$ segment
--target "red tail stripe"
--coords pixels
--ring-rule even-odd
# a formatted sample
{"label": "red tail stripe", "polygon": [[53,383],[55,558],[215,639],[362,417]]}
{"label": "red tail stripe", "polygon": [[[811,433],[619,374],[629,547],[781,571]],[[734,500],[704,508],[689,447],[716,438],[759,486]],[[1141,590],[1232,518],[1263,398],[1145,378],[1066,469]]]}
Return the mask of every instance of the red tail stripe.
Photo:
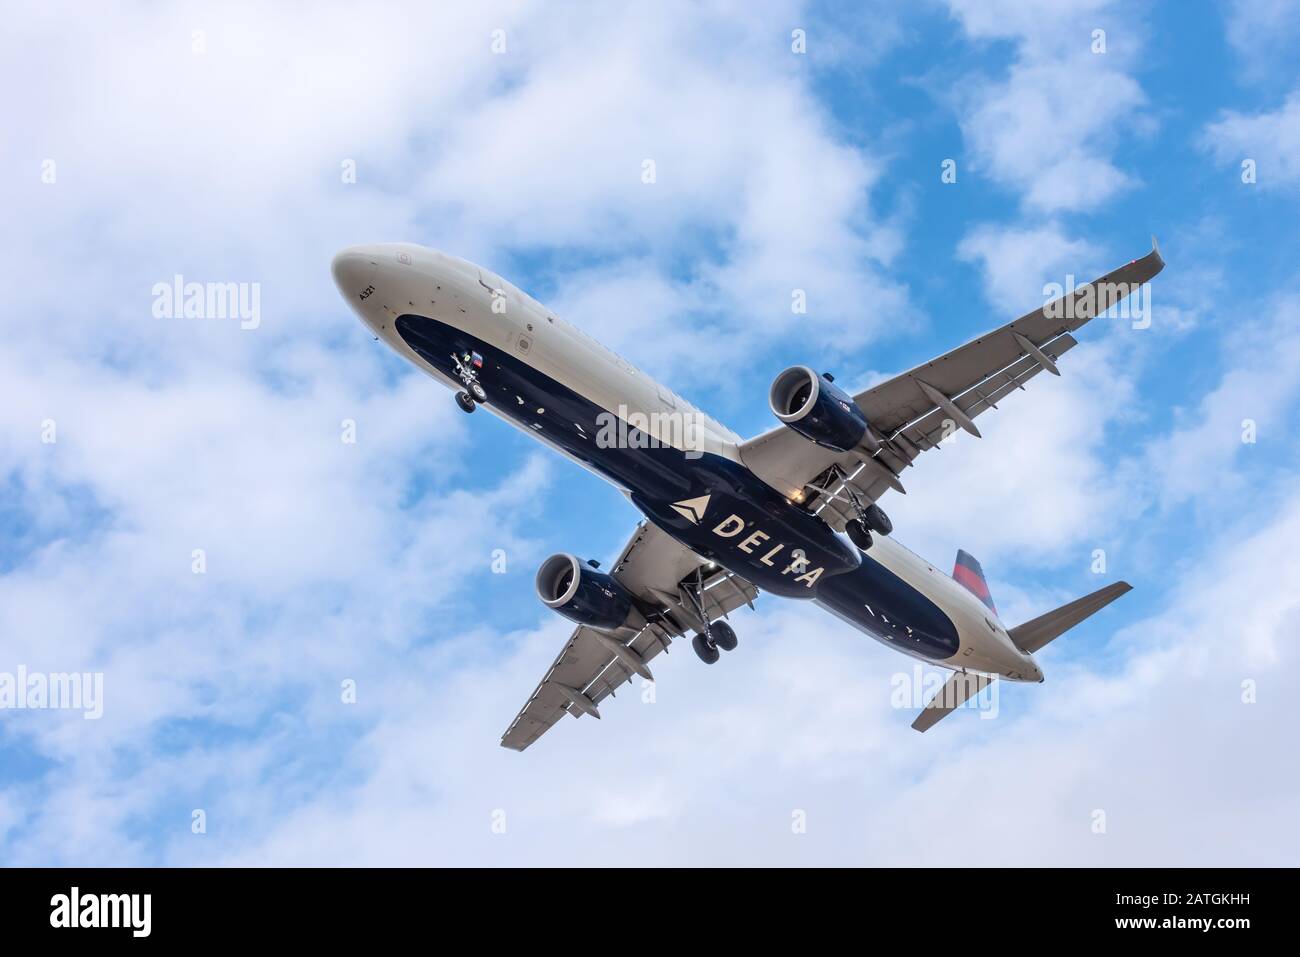
{"label": "red tail stripe", "polygon": [[996,613],[987,584],[981,576],[963,564],[959,563],[954,566],[953,578],[978,598],[987,606]]}
{"label": "red tail stripe", "polygon": [[990,597],[990,593],[986,583],[977,573],[963,565],[957,564],[954,569],[953,578],[977,596],[983,600]]}

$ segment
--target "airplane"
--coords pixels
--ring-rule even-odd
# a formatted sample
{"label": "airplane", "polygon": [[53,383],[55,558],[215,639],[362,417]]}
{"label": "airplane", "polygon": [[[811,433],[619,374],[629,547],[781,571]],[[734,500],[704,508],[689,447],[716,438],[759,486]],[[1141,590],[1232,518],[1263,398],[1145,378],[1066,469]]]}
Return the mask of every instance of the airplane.
{"label": "airplane", "polygon": [[599,704],[635,677],[653,681],[650,661],[688,633],[696,655],[710,666],[739,645],[728,614],[765,592],[813,603],[901,653],[953,672],[912,724],[923,732],[995,681],[1043,682],[1035,652],[1131,589],[1122,580],[1009,629],[1000,620],[979,562],[960,550],[950,576],[896,542],[878,499],[892,491],[903,495],[905,470],[959,429],[979,438],[975,420],[1045,370],[1059,376],[1058,360],[1078,343],[1072,334],[1152,279],[1165,265],[1153,236],[1151,252],[927,363],[852,395],[805,364],[788,367],[772,381],[767,400],[780,424],[747,441],[496,274],[463,259],[415,244],[387,243],[346,247],[333,258],[332,275],[342,295],[377,339],[451,390],[464,413],[482,407],[615,485],[644,516],[608,572],[567,552],[543,560],[534,582],[541,602],[577,626],[503,735],[501,745],[522,752],[565,715],[601,717]]}

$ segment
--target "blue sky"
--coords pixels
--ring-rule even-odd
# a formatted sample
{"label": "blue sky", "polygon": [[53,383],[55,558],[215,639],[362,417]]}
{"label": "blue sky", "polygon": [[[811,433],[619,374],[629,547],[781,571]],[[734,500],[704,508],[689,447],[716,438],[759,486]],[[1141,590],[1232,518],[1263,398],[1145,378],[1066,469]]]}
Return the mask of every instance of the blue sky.
{"label": "blue sky", "polygon": [[[17,135],[0,142],[5,301],[0,320],[0,672],[102,672],[103,717],[68,710],[0,709],[0,861],[10,864],[389,863],[589,864],[950,863],[953,834],[969,835],[984,863],[1284,864],[1300,853],[1292,741],[1300,508],[1293,423],[1300,410],[1300,319],[1293,228],[1300,191],[1300,92],[1293,70],[1300,18],[1286,3],[931,2],[912,4],[668,4],[653,13],[523,2],[442,7],[316,4],[312,14],[248,4],[40,8],[13,13],[0,44],[0,99]],[[891,678],[912,665],[815,609],[769,598],[735,618],[742,649],[708,669],[682,647],[657,664],[654,695],[631,687],[594,720],[565,721],[522,756],[496,743],[570,630],[534,598],[532,573],[554,551],[612,559],[637,519],[620,494],[492,418],[461,416],[446,392],[373,342],[334,290],[327,266],[337,248],[366,241],[417,241],[484,263],[747,436],[771,427],[766,386],[782,367],[806,362],[855,384],[905,369],[1042,304],[1045,283],[1089,279],[1146,251],[1154,233],[1169,264],[1153,286],[1150,328],[1111,318],[1089,324],[1056,379],[1036,383],[909,476],[907,497],[884,500],[901,541],[945,568],[959,546],[979,556],[1009,624],[1122,577],[1136,590],[1042,654],[1047,683],[1004,690],[996,721],[959,713],[922,738],[890,700]],[[152,288],[178,274],[199,282],[258,284],[260,322],[155,317]],[[806,291],[808,314],[790,312],[793,289]]]}

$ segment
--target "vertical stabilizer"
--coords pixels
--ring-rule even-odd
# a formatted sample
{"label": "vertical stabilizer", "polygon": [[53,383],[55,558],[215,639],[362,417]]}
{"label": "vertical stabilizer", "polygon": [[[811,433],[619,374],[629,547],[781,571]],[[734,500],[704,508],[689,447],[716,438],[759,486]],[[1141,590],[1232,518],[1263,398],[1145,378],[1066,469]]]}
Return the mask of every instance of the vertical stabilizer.
{"label": "vertical stabilizer", "polygon": [[952,575],[953,579],[973,594],[996,616],[997,612],[980,564],[973,556],[963,550],[958,550]]}

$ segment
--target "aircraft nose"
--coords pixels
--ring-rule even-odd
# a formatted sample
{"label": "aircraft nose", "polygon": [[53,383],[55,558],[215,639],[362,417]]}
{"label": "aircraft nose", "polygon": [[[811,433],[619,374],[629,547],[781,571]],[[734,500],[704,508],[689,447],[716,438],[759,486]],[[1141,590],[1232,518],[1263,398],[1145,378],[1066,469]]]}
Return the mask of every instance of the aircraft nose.
{"label": "aircraft nose", "polygon": [[371,246],[351,246],[339,251],[332,260],[331,269],[333,277],[340,292],[347,300],[355,302],[371,281],[377,262]]}

